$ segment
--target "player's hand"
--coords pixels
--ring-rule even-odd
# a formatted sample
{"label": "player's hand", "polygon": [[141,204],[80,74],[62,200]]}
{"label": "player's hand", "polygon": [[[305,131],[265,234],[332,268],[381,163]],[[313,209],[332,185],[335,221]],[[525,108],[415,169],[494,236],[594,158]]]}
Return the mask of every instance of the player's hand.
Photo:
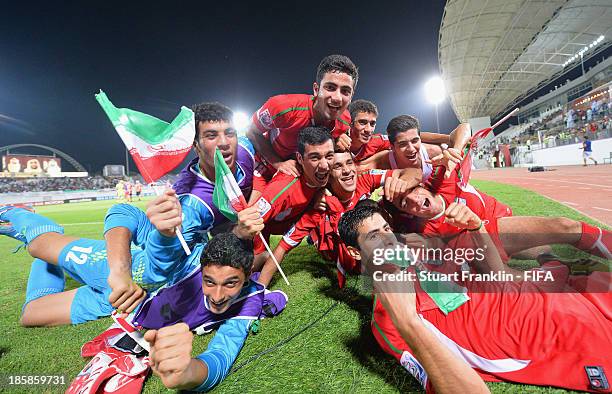
{"label": "player's hand", "polygon": [[446,222],[461,229],[475,230],[481,227],[482,221],[471,209],[464,204],[453,202],[448,207],[445,212],[445,222]]}
{"label": "player's hand", "polygon": [[409,191],[409,184],[404,180],[400,178],[392,177],[388,177],[385,179],[384,190],[384,196],[388,201],[393,202],[405,196]]}
{"label": "player's hand", "polygon": [[242,239],[253,239],[257,234],[263,230],[264,226],[264,222],[258,210],[258,205],[252,205],[237,213],[238,221],[233,231],[236,236]]}
{"label": "player's hand", "polygon": [[444,166],[446,170],[444,175],[445,179],[449,178],[452,173],[458,164],[460,164],[463,158],[460,151],[454,148],[448,148],[438,155],[434,157],[427,161],[429,164]]}
{"label": "player's hand", "polygon": [[348,134],[342,134],[336,139],[335,144],[335,148],[339,151],[343,151],[341,152],[348,151],[350,148],[352,140]]}
{"label": "player's hand", "polygon": [[146,295],[145,291],[133,281],[130,272],[126,271],[122,272],[116,272],[110,271],[107,281],[112,291],[109,297],[109,301],[114,308],[118,310],[119,313],[125,314],[125,313],[129,314],[143,301]]}
{"label": "player's hand", "polygon": [[191,356],[193,336],[186,323],[180,323],[174,325],[162,328],[159,330],[150,330],[145,333],[144,339],[148,341],[150,345],[150,350],[149,355],[153,372],[161,378],[163,384],[168,388],[180,388],[186,385],[191,379],[191,368],[192,360]]}
{"label": "player's hand", "polygon": [[316,193],[314,198],[313,201],[313,208],[316,210],[323,212],[327,210],[328,206],[326,202],[326,196],[331,196],[332,194],[327,188],[323,188]]}
{"label": "player's hand", "polygon": [[175,237],[175,229],[181,225],[182,221],[182,211],[181,206],[175,191],[171,189],[166,189],[163,194],[157,197],[152,201],[147,204],[146,214],[150,221],[160,233],[167,237]]}
{"label": "player's hand", "polygon": [[276,169],[278,171],[287,175],[298,177],[302,174],[301,173],[297,165],[297,161],[293,159],[292,159],[277,163],[273,165]]}

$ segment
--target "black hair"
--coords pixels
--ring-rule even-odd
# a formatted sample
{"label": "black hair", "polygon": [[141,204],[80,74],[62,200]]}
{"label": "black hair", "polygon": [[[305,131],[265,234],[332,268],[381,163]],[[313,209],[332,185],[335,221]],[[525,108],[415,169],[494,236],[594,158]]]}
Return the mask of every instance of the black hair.
{"label": "black hair", "polygon": [[232,122],[233,118],[233,111],[225,105],[218,102],[205,102],[192,106],[192,111],[194,112],[196,132],[195,139],[197,140],[199,136],[198,129],[199,122],[216,122],[221,121]]}
{"label": "black hair", "polygon": [[209,265],[229,266],[234,268],[241,269],[246,275],[250,274],[252,267],[254,258],[252,242],[240,239],[232,231],[215,235],[211,238],[201,256],[200,263],[202,268]]}
{"label": "black hair", "polygon": [[367,100],[359,99],[351,102],[348,108],[352,120],[354,121],[358,113],[371,113],[378,117],[378,110],[376,106],[373,102]]}
{"label": "black hair", "polygon": [[420,125],[418,120],[416,117],[409,115],[399,115],[390,120],[388,124],[386,129],[389,140],[392,144],[395,142],[397,134],[408,130],[416,128],[420,136]]}
{"label": "black hair", "polygon": [[360,249],[358,242],[359,228],[363,222],[365,220],[378,213],[385,218],[387,217],[383,209],[374,201],[369,199],[365,199],[358,202],[354,208],[344,213],[341,218],[338,228],[340,237],[347,246],[351,246]]}
{"label": "black hair", "polygon": [[321,126],[309,126],[300,130],[298,137],[298,152],[303,156],[305,152],[306,145],[321,145],[330,140],[333,142],[332,136],[330,131],[328,128]]}
{"label": "black hair", "polygon": [[353,88],[356,87],[358,79],[358,69],[352,61],[346,56],[334,54],[335,55],[329,55],[322,59],[317,69],[316,82],[320,85],[325,74],[329,72],[336,72],[345,73],[352,77],[353,81]]}

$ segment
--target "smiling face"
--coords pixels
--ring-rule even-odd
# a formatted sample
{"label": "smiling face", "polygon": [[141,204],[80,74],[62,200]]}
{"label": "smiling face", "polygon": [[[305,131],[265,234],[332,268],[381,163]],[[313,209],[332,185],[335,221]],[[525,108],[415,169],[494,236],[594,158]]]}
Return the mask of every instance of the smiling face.
{"label": "smiling face", "polygon": [[352,158],[352,155],[348,152],[334,153],[334,162],[332,166],[330,177],[330,185],[333,192],[336,196],[351,195],[355,190],[357,185],[356,166]]}
{"label": "smiling face", "polygon": [[237,134],[231,122],[223,121],[208,121],[204,122],[200,121],[197,126],[198,128],[198,134],[194,142],[193,146],[199,158],[199,164],[207,176],[214,175],[214,160],[215,148],[218,147],[222,154],[225,162],[233,173],[235,169],[237,143]]}
{"label": "smiling face", "polygon": [[356,140],[363,144],[365,144],[369,142],[375,130],[377,115],[373,113],[367,112],[360,112],[355,115],[355,119],[352,120],[351,131],[351,139]]}
{"label": "smiling face", "polygon": [[323,122],[330,122],[340,118],[342,114],[346,109],[350,103],[353,95],[354,83],[353,78],[346,73],[338,72],[329,72],[324,74],[320,84],[313,83],[313,91],[315,98],[315,102],[312,109],[315,113],[315,120]]}
{"label": "smiling face", "polygon": [[420,186],[417,186],[406,196],[404,200],[406,204],[402,207],[397,207],[402,211],[417,217],[428,219],[440,214],[444,208],[444,204],[441,199],[428,190]]}
{"label": "smiling face", "polygon": [[220,314],[226,311],[232,305],[232,301],[238,297],[246,281],[246,275],[242,269],[224,265],[210,264],[202,268],[203,284],[203,292],[208,301],[210,309],[213,313]]}
{"label": "smiling face", "polygon": [[307,183],[312,187],[320,188],[325,186],[328,182],[330,173],[334,160],[334,146],[331,139],[322,144],[316,145],[306,144],[304,150],[304,154],[303,156],[298,152],[296,156],[298,162],[302,167],[304,177]]}
{"label": "smiling face", "polygon": [[398,133],[397,134],[394,142],[392,145],[392,149],[398,164],[399,168],[421,168],[421,158],[420,154],[421,144],[421,140],[417,129],[415,128]]}
{"label": "smiling face", "polygon": [[373,215],[364,219],[358,227],[358,233],[357,242],[359,246],[359,250],[353,247],[349,247],[355,258],[368,262],[371,261],[376,249],[394,249],[399,243],[389,224],[378,212]]}

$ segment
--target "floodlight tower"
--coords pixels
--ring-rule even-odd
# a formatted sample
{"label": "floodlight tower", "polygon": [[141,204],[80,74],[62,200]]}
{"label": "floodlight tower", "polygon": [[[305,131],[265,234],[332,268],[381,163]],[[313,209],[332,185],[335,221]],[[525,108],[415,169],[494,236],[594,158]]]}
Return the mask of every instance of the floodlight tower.
{"label": "floodlight tower", "polygon": [[429,79],[425,84],[425,94],[427,99],[430,103],[434,104],[435,108],[437,130],[438,134],[440,132],[438,110],[438,105],[444,101],[446,97],[446,92],[443,80],[438,76],[436,76]]}

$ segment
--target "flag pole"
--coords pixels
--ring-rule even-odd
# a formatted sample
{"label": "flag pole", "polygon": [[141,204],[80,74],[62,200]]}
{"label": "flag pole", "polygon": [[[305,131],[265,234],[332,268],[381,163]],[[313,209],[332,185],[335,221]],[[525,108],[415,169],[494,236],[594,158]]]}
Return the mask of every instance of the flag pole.
{"label": "flag pole", "polygon": [[502,118],[492,126],[490,127],[493,129],[495,128],[512,116],[519,111],[519,108],[517,107],[505,116]]}
{"label": "flag pole", "polygon": [[276,258],[270,248],[268,244],[263,236],[260,231],[259,236],[265,247],[267,251],[271,257],[277,268],[282,277],[288,286],[290,284],[285,274]]}
{"label": "flag pole", "polygon": [[[175,228],[175,233],[178,238],[181,245],[187,256],[191,255],[191,252],[181,232],[180,232],[178,227]],[[151,186],[155,192],[156,195],[159,196],[161,195],[161,190],[160,190],[152,183],[151,182]]]}

